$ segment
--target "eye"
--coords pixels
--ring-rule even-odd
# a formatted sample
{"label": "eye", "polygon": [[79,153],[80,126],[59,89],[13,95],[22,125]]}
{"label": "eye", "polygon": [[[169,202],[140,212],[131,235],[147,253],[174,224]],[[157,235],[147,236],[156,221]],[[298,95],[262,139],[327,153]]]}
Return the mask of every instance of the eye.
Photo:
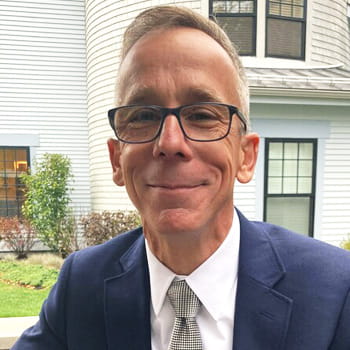
{"label": "eye", "polygon": [[192,113],[188,115],[186,119],[192,121],[201,121],[212,120],[216,120],[217,118],[217,116],[207,111],[200,111],[196,112],[192,112]]}
{"label": "eye", "polygon": [[128,115],[126,117],[127,122],[130,123],[144,123],[159,122],[160,118],[160,114],[158,111],[150,109],[134,109],[129,111]]}
{"label": "eye", "polygon": [[216,121],[220,119],[220,115],[215,109],[211,109],[202,107],[197,107],[193,108],[190,108],[184,111],[183,116],[184,119],[188,122],[192,123],[211,122]]}

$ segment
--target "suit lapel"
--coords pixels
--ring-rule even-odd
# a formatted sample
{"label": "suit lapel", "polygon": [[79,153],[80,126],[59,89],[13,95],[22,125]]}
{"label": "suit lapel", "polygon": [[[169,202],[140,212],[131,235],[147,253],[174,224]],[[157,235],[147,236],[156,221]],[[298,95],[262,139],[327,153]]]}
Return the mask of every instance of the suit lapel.
{"label": "suit lapel", "polygon": [[241,236],[239,266],[238,281],[236,303],[233,350],[240,350],[252,349],[257,350],[283,350],[291,313],[292,309],[292,300],[273,289],[279,280],[282,279],[285,273],[284,267],[277,254],[270,239],[259,224],[255,224],[248,221],[239,213],[241,226]]}
{"label": "suit lapel", "polygon": [[143,236],[140,236],[120,260],[123,270],[120,274],[105,281],[105,315],[108,349],[133,350],[151,350],[150,327],[150,295],[149,278]]}

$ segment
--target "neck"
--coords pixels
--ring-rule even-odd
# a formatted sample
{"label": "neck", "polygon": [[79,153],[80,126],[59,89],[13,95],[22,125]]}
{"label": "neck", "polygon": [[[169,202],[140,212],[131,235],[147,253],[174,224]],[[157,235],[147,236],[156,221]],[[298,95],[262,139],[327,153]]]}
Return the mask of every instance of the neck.
{"label": "neck", "polygon": [[204,230],[197,232],[181,232],[173,234],[156,234],[153,230],[151,234],[144,226],[144,232],[150,249],[157,259],[176,274],[181,275],[189,275],[213,254],[219,247],[225,239],[229,231],[232,224],[232,216],[229,221],[223,222],[216,229]]}

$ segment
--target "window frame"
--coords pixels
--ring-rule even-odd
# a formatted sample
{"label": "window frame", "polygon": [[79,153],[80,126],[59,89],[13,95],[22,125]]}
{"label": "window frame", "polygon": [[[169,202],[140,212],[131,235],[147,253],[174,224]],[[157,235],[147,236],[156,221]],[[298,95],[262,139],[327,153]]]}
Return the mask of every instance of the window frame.
{"label": "window frame", "polygon": [[[0,153],[4,150],[15,150],[16,152],[19,150],[24,150],[26,153],[27,169],[27,173],[30,166],[30,147],[26,146],[0,146]],[[15,215],[10,215],[9,211],[14,208],[10,208],[8,204],[9,201],[8,196],[8,184],[6,184],[6,179],[8,178],[6,175],[6,168],[4,168],[4,172],[0,172],[0,175],[3,175],[5,182],[4,186],[5,190],[5,197],[4,201],[6,205],[2,208],[0,209],[6,211],[6,216],[0,215],[2,217],[10,217]],[[17,193],[19,186],[19,181],[18,183],[19,178],[17,170],[16,171],[15,179],[16,195],[15,201],[16,203],[16,215],[14,216],[21,216],[21,205],[22,203]],[[15,161],[17,160],[12,160]]]}
{"label": "window frame", "polygon": [[[304,4],[303,8],[304,8],[303,18],[301,19],[293,17],[282,16],[274,15],[269,15],[270,5],[270,0],[266,0],[265,5],[266,12],[265,27],[265,57],[279,58],[286,59],[305,60],[306,56],[306,44],[307,10],[307,6],[308,2],[307,0],[303,0]],[[301,38],[301,55],[297,57],[298,56],[280,55],[274,55],[268,54],[268,24],[269,18],[294,22],[302,23]]]}
{"label": "window frame", "polygon": [[[236,43],[232,42],[237,49],[239,55],[242,56],[256,56],[257,52],[257,11],[258,1],[256,0],[252,0],[254,3],[254,12],[252,13],[213,13],[213,2],[217,0],[209,0],[209,18],[214,20],[218,17],[233,17],[231,18],[238,17],[251,17],[253,21],[252,30],[252,52],[248,53],[241,53],[239,52],[239,48]],[[225,1],[230,1],[228,0],[222,0]],[[240,1],[245,1],[243,0],[237,0]]]}
{"label": "window frame", "polygon": [[[310,238],[314,236],[315,212],[316,184],[317,164],[318,138],[265,138],[264,170],[264,195],[263,216],[263,220],[266,221],[267,217],[267,204],[268,198],[309,198],[310,202],[308,217],[308,230],[307,234]],[[269,151],[271,143],[313,143],[312,164],[312,178],[311,191],[309,194],[303,193],[287,194],[289,193],[271,194],[268,193],[269,167]]]}

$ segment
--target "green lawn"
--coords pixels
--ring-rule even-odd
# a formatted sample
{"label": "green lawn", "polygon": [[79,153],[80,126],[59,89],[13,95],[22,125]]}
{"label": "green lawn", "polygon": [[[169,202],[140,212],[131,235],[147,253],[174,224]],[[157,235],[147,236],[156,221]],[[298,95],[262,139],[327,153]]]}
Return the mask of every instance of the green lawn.
{"label": "green lawn", "polygon": [[0,317],[14,317],[31,316],[35,316],[39,314],[40,309],[43,302],[46,298],[48,294],[50,289],[41,289],[37,290],[33,289],[29,289],[24,287],[15,286],[6,284],[0,281]]}
{"label": "green lawn", "polygon": [[46,298],[52,286],[56,281],[58,273],[58,269],[46,267],[42,265],[31,264],[26,261],[12,261],[0,260],[0,317],[10,317],[33,316],[38,315],[42,304]]}

